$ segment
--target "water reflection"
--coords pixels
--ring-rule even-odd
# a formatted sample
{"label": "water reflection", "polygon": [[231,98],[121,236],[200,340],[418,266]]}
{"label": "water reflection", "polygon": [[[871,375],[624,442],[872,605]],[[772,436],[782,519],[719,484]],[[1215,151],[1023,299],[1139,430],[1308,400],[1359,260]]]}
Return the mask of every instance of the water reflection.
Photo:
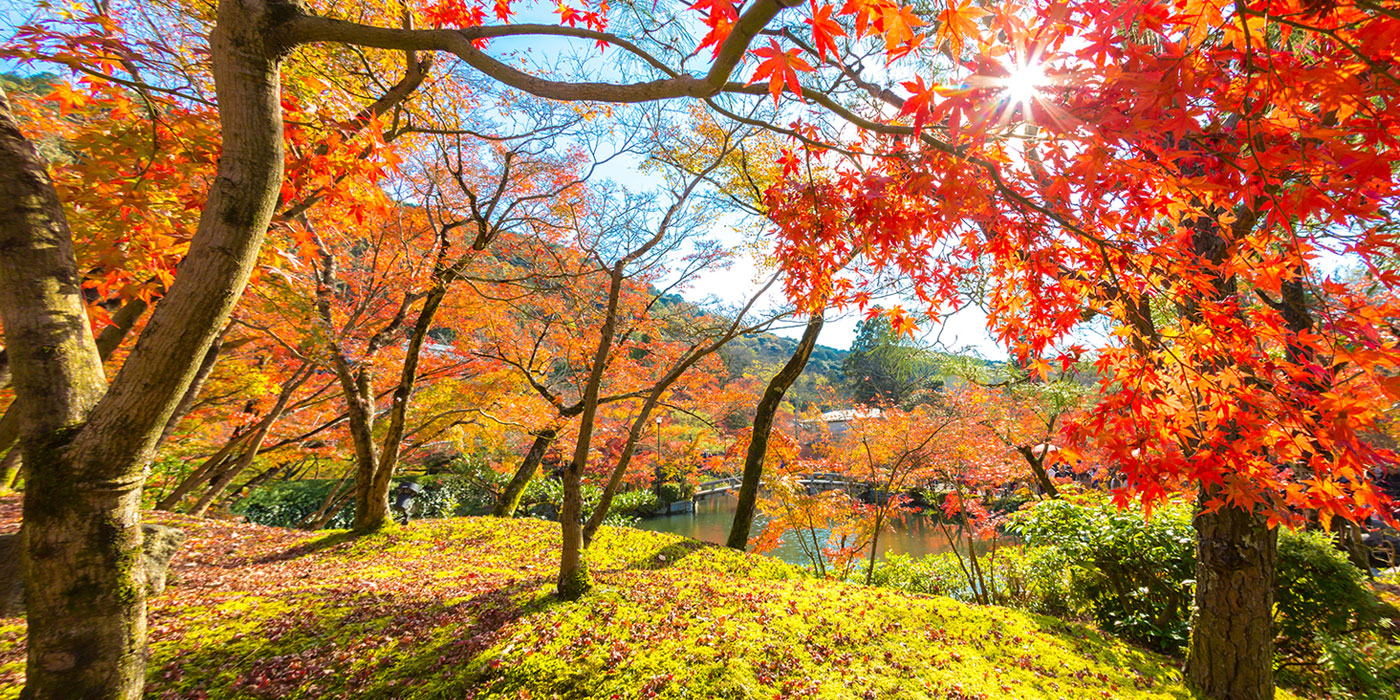
{"label": "water reflection", "polygon": [[[642,520],[635,525],[639,529],[677,534],[704,542],[722,544],[726,542],[738,501],[736,492],[731,491],[708,497],[697,503],[695,514],[661,516]],[[911,514],[881,533],[878,549],[880,556],[891,553],[921,556],[946,552],[950,549],[946,536],[934,520],[928,516]],[[794,539],[800,533],[788,532],[779,547],[768,554],[790,563],[805,564],[810,562]],[[757,535],[763,526],[760,518],[752,535]],[[949,530],[960,537],[957,526],[950,526]],[[819,536],[825,537],[827,533],[818,529]]]}

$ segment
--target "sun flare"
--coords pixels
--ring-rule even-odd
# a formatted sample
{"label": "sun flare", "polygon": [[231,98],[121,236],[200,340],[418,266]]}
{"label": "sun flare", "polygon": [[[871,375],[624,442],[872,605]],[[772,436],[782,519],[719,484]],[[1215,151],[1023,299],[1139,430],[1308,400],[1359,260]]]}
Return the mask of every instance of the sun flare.
{"label": "sun flare", "polygon": [[1032,100],[1039,96],[1041,87],[1048,82],[1042,66],[1037,62],[1031,61],[1024,64],[1014,64],[1008,67],[1010,72],[1002,81],[1002,92],[1009,101],[1029,105]]}

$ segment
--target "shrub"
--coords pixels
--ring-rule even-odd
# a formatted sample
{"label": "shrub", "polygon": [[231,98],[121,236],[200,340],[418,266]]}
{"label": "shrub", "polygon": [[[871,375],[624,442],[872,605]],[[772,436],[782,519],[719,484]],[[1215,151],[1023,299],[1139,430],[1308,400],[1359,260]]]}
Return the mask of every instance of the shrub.
{"label": "shrub", "polygon": [[[277,527],[295,527],[307,517],[319,510],[331,490],[341,483],[337,480],[299,480],[279,482],[257,488],[231,508],[233,513],[245,516],[250,522]],[[353,522],[354,505],[352,501],[342,508],[326,526],[333,528],[346,528]]]}
{"label": "shrub", "polygon": [[[1103,494],[1084,493],[1036,504],[1012,516],[1012,527],[1030,549],[1025,562],[1029,606],[1040,612],[1063,616],[1088,615],[1106,630],[1166,652],[1180,652],[1187,642],[1194,581],[1195,533],[1191,523],[1192,505],[1178,501],[1157,509],[1149,519],[1138,506],[1120,510]],[[1375,597],[1362,583],[1362,574],[1323,532],[1280,530],[1275,577],[1275,628],[1281,657],[1312,663],[1320,652],[1319,634],[1333,636],[1375,621]]]}
{"label": "shrub", "polygon": [[1347,634],[1335,636],[1325,633],[1318,634],[1314,639],[1318,654],[1316,658],[1285,662],[1278,667],[1277,682],[1300,690],[1308,695],[1336,700],[1395,700],[1400,695],[1400,647],[1375,630],[1361,630]]}
{"label": "shrub", "polygon": [[[978,598],[970,587],[969,577],[965,569],[967,562],[951,551],[920,557],[904,554],[887,554],[877,562],[871,580],[872,585],[889,587],[916,593],[945,596],[966,602],[977,602]],[[1025,552],[1020,547],[999,547],[994,557],[987,553],[978,554],[978,563],[989,576],[989,586],[995,589],[992,603],[1025,607],[1027,591]],[[851,582],[864,583],[863,569],[852,575]]]}
{"label": "shrub", "polygon": [[[942,595],[965,600],[969,599],[966,579],[960,570],[956,559],[950,554],[932,555],[920,557],[904,554],[886,554],[882,561],[878,561],[871,579],[873,585],[896,588],[911,592],[932,595]],[[865,576],[860,572],[855,578],[863,582]]]}
{"label": "shrub", "polygon": [[669,503],[687,500],[693,497],[694,488],[687,483],[676,481],[668,481],[661,484],[657,489],[661,502]]}
{"label": "shrub", "polygon": [[1074,494],[1067,498],[1044,501],[1013,515],[1010,528],[1033,550],[1027,558],[1031,605],[1043,612],[1063,615],[1088,614],[1103,629],[1162,651],[1177,652],[1187,644],[1194,572],[1194,532],[1190,520],[1190,505],[1178,502],[1158,508],[1149,519],[1138,507],[1122,509],[1100,494]]}
{"label": "shrub", "polygon": [[1363,583],[1363,575],[1325,533],[1284,531],[1279,538],[1275,590],[1275,630],[1279,640],[1279,654],[1309,661],[1320,653],[1320,639],[1332,638],[1353,628],[1367,626],[1375,621],[1377,603],[1373,593]]}

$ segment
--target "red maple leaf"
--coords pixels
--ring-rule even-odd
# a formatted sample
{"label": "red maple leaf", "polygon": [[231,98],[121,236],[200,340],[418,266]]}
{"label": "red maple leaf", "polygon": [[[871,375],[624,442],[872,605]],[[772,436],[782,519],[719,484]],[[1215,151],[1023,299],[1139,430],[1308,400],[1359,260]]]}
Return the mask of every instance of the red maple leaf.
{"label": "red maple leaf", "polygon": [[811,5],[812,13],[810,19],[804,20],[812,29],[813,41],[823,62],[828,49],[834,54],[837,49],[835,38],[847,35],[841,25],[832,19],[833,7],[828,4],[818,5],[812,0]]}

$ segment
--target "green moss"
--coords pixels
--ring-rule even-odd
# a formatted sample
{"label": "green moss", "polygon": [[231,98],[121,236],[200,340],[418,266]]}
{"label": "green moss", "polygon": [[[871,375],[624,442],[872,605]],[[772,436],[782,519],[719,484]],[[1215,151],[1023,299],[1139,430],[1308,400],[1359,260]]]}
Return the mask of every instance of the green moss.
{"label": "green moss", "polygon": [[[553,595],[560,539],[557,523],[483,518],[430,521],[362,537],[300,533],[179,518],[174,523],[190,532],[179,586],[152,601],[149,697],[422,699],[475,698],[891,698],[1189,698],[1169,660],[1133,648],[1086,627],[1002,609],[811,578],[779,562],[656,533],[604,527],[588,552],[593,592],[568,603]],[[13,626],[0,628],[0,682],[19,671],[3,652],[21,639]]]}
{"label": "green moss", "polygon": [[20,646],[24,638],[26,629],[23,620],[11,618],[10,619],[0,618],[0,700],[13,700],[19,697],[25,665],[25,657]]}

